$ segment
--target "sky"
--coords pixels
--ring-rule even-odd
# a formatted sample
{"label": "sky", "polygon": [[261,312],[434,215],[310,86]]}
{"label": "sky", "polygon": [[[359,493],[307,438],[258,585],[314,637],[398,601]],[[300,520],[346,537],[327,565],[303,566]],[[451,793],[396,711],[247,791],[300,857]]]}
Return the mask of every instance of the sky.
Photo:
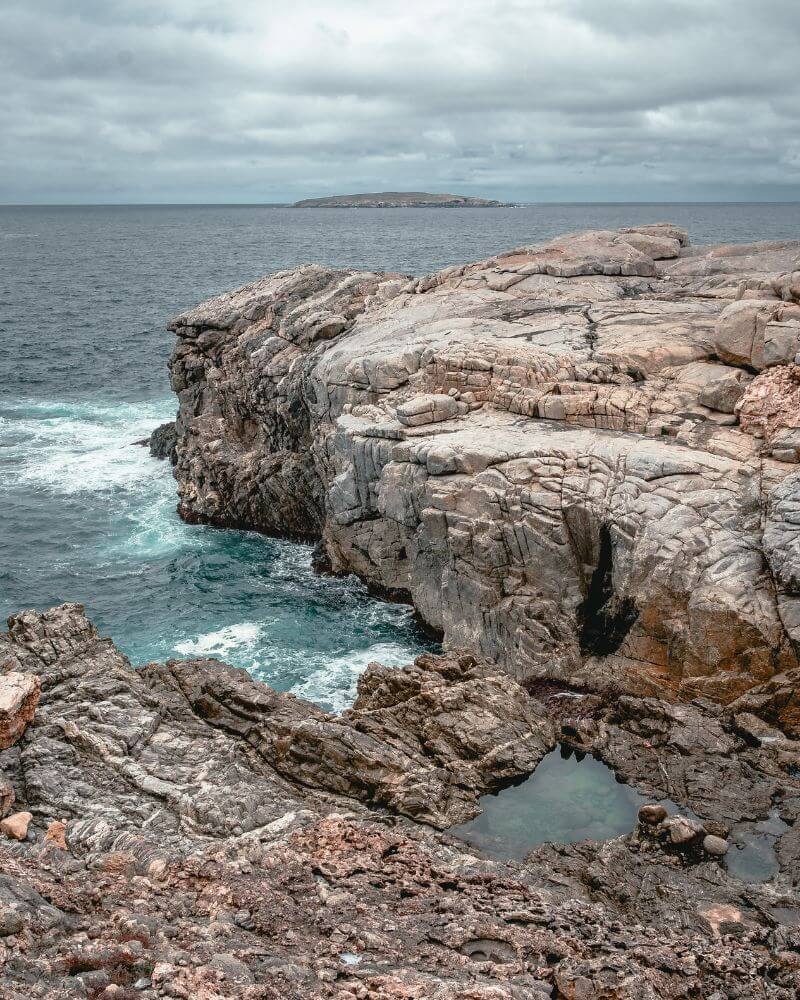
{"label": "sky", "polygon": [[526,201],[800,200],[800,19],[796,0],[411,0],[283,0],[157,0],[0,0],[0,203],[264,203],[359,191],[422,190]]}

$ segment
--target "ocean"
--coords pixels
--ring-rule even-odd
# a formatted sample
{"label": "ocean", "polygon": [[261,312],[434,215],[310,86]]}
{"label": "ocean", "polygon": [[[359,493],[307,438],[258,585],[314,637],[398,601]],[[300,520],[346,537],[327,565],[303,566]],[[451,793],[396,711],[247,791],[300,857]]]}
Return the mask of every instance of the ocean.
{"label": "ocean", "polygon": [[422,273],[582,228],[610,228],[658,220],[687,226],[695,243],[800,238],[800,204],[794,204],[544,205],[502,209],[297,209],[263,206],[0,207],[0,614],[67,601],[80,601],[103,634],[110,635],[135,664],[178,656],[214,656],[243,667],[280,690],[289,690],[338,711],[352,702],[357,677],[371,659],[399,666],[430,646],[407,607],[377,600],[354,578],[317,577],[310,568],[311,547],[243,532],[184,525],[175,514],[175,484],[170,468],[133,443],[176,412],[165,368],[173,340],[164,327],[168,318],[203,299],[277,269],[308,262]]}

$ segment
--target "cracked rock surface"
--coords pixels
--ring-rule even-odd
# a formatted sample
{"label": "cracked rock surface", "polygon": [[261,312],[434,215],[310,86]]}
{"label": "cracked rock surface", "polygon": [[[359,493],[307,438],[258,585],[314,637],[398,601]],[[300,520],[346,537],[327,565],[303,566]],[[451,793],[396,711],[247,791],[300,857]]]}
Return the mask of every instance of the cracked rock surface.
{"label": "cracked rock surface", "polygon": [[273,275],[203,304],[171,321],[177,340],[170,368],[179,403],[176,448],[180,514],[191,520],[322,540],[332,570],[356,573],[383,591],[409,597],[450,648],[467,648],[523,681],[546,678],[634,692],[732,701],[757,684],[797,667],[800,623],[796,461],[800,458],[798,419],[799,241],[693,248],[685,231],[665,224],[625,230],[578,233],[421,278],[307,266]]}
{"label": "cracked rock surface", "polygon": [[[512,1000],[718,996],[791,1000],[800,988],[800,856],[794,835],[800,805],[799,744],[755,713],[774,716],[781,694],[772,682],[745,705],[677,704],[653,698],[594,694],[565,698],[552,683],[529,693],[506,674],[466,653],[421,657],[407,669],[367,668],[354,710],[335,717],[216,661],[174,661],[134,670],[108,639],[100,638],[77,604],[14,616],[0,642],[3,667],[41,680],[41,702],[18,742],[0,753],[0,770],[30,822],[24,841],[0,835],[0,997],[94,997],[276,1000],[283,997]],[[613,841],[539,846],[523,863],[491,860],[439,828],[475,811],[476,795],[528,772],[557,741],[597,755],[652,798],[670,797],[679,814],[654,827],[650,819]],[[729,873],[718,847],[744,825],[779,814],[776,875],[762,884],[743,883]],[[679,844],[660,830],[689,829]]]}

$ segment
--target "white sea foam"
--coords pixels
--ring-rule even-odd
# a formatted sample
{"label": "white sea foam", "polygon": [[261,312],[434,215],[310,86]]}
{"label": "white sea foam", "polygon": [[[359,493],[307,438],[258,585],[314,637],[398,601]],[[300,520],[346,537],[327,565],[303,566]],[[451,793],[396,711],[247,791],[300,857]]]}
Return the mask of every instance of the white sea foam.
{"label": "white sea foam", "polygon": [[265,625],[252,622],[245,622],[225,627],[175,644],[172,649],[183,656],[200,657],[230,658],[241,661],[242,657],[252,657],[258,649]]}
{"label": "white sea foam", "polygon": [[386,642],[375,644],[366,649],[351,651],[329,659],[304,680],[291,688],[292,693],[334,712],[340,712],[352,705],[355,698],[358,679],[370,662],[376,661],[390,667],[401,667],[412,661],[415,655],[407,646],[397,643]]}
{"label": "white sea foam", "polygon": [[9,480],[63,494],[101,491],[136,486],[147,480],[164,479],[164,464],[152,459],[147,448],[133,445],[134,441],[145,438],[160,423],[174,415],[174,400],[162,400],[131,404],[51,403],[20,400],[4,407],[0,422],[1,453]]}

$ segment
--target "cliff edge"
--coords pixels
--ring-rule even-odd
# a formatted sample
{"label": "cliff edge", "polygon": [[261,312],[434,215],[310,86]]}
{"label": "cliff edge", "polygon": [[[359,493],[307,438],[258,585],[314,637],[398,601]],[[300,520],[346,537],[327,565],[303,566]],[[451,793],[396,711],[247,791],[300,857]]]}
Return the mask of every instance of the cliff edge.
{"label": "cliff edge", "polygon": [[525,682],[546,677],[591,688],[731,701],[752,686],[797,665],[800,631],[800,380],[800,241],[695,248],[678,227],[661,224],[625,230],[583,232],[423,277],[307,266],[274,274],[202,304],[171,321],[177,340],[170,368],[179,403],[176,449],[180,513],[185,519],[320,540],[333,571],[352,572],[385,591],[407,596],[449,647],[469,649]]}

